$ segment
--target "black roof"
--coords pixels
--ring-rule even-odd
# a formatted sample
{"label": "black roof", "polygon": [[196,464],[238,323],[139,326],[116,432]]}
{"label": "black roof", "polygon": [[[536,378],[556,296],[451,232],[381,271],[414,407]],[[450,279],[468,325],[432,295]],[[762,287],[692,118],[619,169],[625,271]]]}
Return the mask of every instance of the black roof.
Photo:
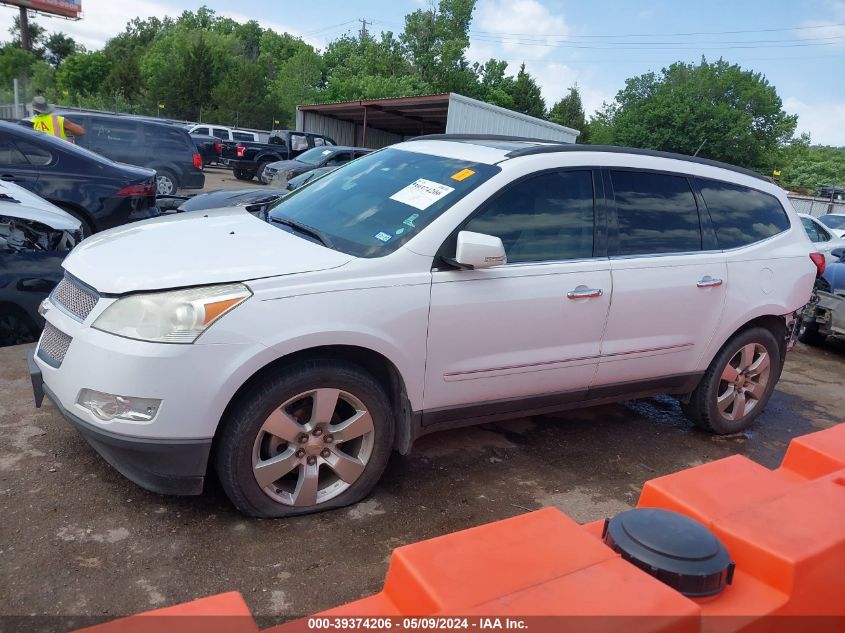
{"label": "black roof", "polygon": [[[442,140],[466,142],[474,142],[480,144],[486,144],[491,141],[496,142],[501,149],[511,149],[506,155],[509,158],[548,153],[577,152],[597,152],[646,156],[676,160],[720,168],[768,182],[769,179],[751,170],[726,163],[701,157],[647,149],[602,145],[574,144],[542,139],[495,135],[446,134],[438,134],[414,137],[408,140]],[[513,144],[513,149],[507,146],[502,147],[502,143]]]}

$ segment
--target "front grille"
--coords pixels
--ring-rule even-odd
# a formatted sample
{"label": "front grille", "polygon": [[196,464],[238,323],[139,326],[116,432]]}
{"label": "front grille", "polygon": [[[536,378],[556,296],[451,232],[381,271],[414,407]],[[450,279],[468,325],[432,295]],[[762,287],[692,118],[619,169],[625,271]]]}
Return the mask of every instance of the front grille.
{"label": "front grille", "polygon": [[66,275],[53,291],[53,302],[65,311],[79,320],[84,321],[97,304],[99,297],[96,292],[85,287],[74,279]]}
{"label": "front grille", "polygon": [[38,345],[38,356],[43,360],[52,366],[57,367],[62,363],[70,345],[72,338],[59,330],[47,322],[45,326]]}

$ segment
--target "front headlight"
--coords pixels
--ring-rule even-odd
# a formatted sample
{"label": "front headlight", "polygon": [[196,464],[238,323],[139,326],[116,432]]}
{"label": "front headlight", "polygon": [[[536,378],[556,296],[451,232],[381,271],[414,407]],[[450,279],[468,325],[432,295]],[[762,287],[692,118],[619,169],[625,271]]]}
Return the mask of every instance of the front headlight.
{"label": "front headlight", "polygon": [[92,327],[100,330],[129,338],[153,342],[182,343],[191,343],[216,320],[251,296],[251,292],[244,284],[226,284],[185,289],[181,290],[130,295],[119,299],[111,305],[97,318]]}

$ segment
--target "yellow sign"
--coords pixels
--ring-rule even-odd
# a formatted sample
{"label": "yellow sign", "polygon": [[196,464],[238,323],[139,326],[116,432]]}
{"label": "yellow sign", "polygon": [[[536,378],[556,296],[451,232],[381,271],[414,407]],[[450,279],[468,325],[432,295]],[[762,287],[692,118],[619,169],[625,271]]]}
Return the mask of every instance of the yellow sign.
{"label": "yellow sign", "polygon": [[451,176],[452,179],[458,181],[463,181],[476,173],[472,169],[464,169],[456,173]]}
{"label": "yellow sign", "polygon": [[160,109],[164,109],[165,108],[165,104],[162,102],[161,101],[158,105],[159,110]]}
{"label": "yellow sign", "polygon": [[780,177],[782,172],[780,171],[782,170],[774,170],[773,172],[773,176],[776,177]]}

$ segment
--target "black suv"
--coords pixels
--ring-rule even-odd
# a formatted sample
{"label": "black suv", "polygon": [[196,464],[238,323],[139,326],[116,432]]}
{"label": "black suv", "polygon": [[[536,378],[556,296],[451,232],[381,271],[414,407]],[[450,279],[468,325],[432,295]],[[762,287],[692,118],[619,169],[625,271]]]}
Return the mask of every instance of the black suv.
{"label": "black suv", "polygon": [[167,195],[176,193],[177,189],[199,189],[204,186],[205,178],[202,168],[202,159],[193,140],[186,130],[175,126],[132,117],[81,113],[65,113],[68,119],[83,126],[86,131],[85,135],[76,139],[77,144],[116,161],[155,169],[157,193]]}

